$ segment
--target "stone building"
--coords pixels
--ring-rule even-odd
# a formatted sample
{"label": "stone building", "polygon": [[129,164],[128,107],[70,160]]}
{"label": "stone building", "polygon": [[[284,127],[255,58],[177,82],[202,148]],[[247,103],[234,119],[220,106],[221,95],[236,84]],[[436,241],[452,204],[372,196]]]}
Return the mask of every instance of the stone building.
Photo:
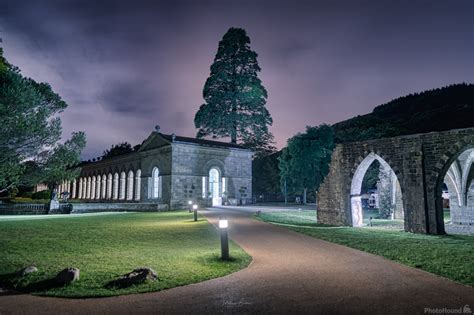
{"label": "stone building", "polygon": [[59,187],[59,193],[69,190],[71,199],[81,199],[88,202],[109,203],[127,203],[134,209],[131,203],[137,203],[146,208],[157,209],[173,209],[186,207],[188,201],[199,202],[202,206],[219,205],[226,203],[235,204],[239,202],[250,202],[252,194],[252,158],[253,152],[235,144],[162,134],[157,128],[142,144],[139,151],[105,159],[95,162],[82,164],[81,176],[74,181],[63,183]]}

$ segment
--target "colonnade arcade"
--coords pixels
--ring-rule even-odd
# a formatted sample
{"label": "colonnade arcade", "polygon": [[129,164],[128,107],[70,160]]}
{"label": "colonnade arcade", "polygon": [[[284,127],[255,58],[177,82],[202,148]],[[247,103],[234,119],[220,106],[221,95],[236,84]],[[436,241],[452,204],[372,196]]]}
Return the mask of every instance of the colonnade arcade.
{"label": "colonnade arcade", "polygon": [[130,169],[131,170],[111,173],[100,173],[89,176],[83,176],[72,181],[64,181],[58,185],[58,194],[60,195],[64,192],[69,192],[72,199],[106,200],[113,200],[136,201],[140,200],[141,184],[141,170],[139,169],[135,171]]}

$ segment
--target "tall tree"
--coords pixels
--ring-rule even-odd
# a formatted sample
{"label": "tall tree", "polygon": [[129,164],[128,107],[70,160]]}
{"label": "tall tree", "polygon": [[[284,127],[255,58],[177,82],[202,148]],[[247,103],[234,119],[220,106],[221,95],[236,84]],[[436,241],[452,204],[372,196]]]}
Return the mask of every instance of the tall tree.
{"label": "tall tree", "polygon": [[214,138],[229,137],[232,143],[240,143],[259,152],[273,152],[273,137],[268,128],[274,122],[265,106],[267,97],[267,92],[257,75],[261,70],[257,61],[257,53],[250,49],[250,39],[247,35],[245,30],[240,28],[230,28],[219,43],[218,50],[213,63],[210,68],[211,72],[205,84],[203,91],[204,102],[195,116],[195,125],[198,129],[197,138],[209,136]]}
{"label": "tall tree", "polygon": [[288,140],[287,147],[285,147],[279,160],[280,177],[282,181],[282,185],[285,185],[294,192],[299,191],[303,193],[303,202],[306,203],[306,195],[309,188],[316,192],[329,170],[329,165],[332,151],[334,147],[334,133],[332,127],[326,125],[322,125],[318,127],[312,127],[308,126],[303,134],[299,133]]}
{"label": "tall tree", "polygon": [[[8,63],[4,57],[2,48],[0,48],[0,118],[1,122],[0,127],[0,192],[10,189],[19,183],[26,168],[24,161],[37,158],[40,153],[52,152],[58,148],[62,130],[60,118],[56,116],[68,106],[51,88],[47,83],[38,83],[31,79],[22,76],[18,68]],[[73,135],[72,141],[82,140]],[[80,137],[84,138],[83,132]]]}
{"label": "tall tree", "polygon": [[259,157],[253,159],[252,164],[252,168],[253,180],[252,189],[254,193],[258,198],[261,194],[265,200],[267,195],[274,196],[280,194],[280,175],[278,167],[280,152],[276,152],[267,156]]}

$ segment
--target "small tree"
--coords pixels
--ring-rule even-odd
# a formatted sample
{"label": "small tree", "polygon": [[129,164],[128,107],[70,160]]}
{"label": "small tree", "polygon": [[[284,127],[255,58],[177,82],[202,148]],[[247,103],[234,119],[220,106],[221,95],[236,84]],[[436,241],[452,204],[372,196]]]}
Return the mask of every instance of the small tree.
{"label": "small tree", "polygon": [[[61,145],[57,143],[61,137],[61,121],[57,115],[65,109],[67,105],[58,94],[54,93],[48,83],[38,83],[31,79],[22,76],[19,69],[9,64],[3,56],[3,51],[0,47],[0,118],[1,122],[0,127],[0,193],[14,187],[24,180],[24,173],[28,165],[23,162],[30,160],[36,160],[40,154],[49,156],[54,152],[61,149]],[[84,134],[80,133],[84,140]],[[69,141],[77,141],[72,139]]]}
{"label": "small tree", "polygon": [[40,166],[40,181],[47,184],[49,189],[52,190],[55,188],[56,184],[64,180],[72,180],[79,176],[80,172],[80,168],[78,166],[80,162],[80,155],[86,144],[85,134],[82,132],[76,132],[72,134],[72,138],[68,140],[63,144],[57,145],[53,150],[47,151],[40,155],[38,162]]}
{"label": "small tree", "polygon": [[279,159],[280,176],[282,181],[282,185],[289,185],[293,191],[303,191],[303,203],[306,203],[306,196],[308,188],[316,192],[329,170],[329,165],[332,151],[334,147],[334,136],[333,129],[327,125],[322,125],[318,127],[313,127],[307,126],[305,134],[298,134],[288,140],[287,147],[283,149],[282,155]]}
{"label": "small tree", "polygon": [[216,138],[221,137],[230,137],[232,143],[240,143],[259,152],[274,151],[273,142],[273,137],[267,128],[274,122],[265,106],[267,97],[267,92],[257,75],[260,70],[257,60],[257,54],[249,48],[250,40],[243,28],[230,28],[219,43],[218,50],[211,68],[211,73],[204,86],[203,95],[205,101],[195,116],[195,126],[200,129],[197,134],[198,138],[209,136]]}

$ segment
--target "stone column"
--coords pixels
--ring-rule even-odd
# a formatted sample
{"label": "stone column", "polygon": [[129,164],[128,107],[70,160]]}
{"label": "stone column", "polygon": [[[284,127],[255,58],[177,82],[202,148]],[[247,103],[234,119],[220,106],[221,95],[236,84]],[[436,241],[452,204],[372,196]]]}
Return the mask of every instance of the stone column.
{"label": "stone column", "polygon": [[113,189],[112,184],[113,180],[112,179],[112,174],[109,173],[107,179],[107,193],[106,197],[107,199],[111,199],[112,197],[112,187]]}
{"label": "stone column", "polygon": [[135,200],[139,201],[140,199],[141,181],[141,170],[137,170],[135,180]]}
{"label": "stone column", "polygon": [[94,175],[91,180],[91,184],[90,199],[95,199],[96,187],[96,178]]}
{"label": "stone column", "polygon": [[379,172],[379,180],[377,183],[377,190],[379,197],[379,214],[381,218],[387,219],[392,217],[393,209],[393,184],[392,175],[393,171],[389,168],[381,166]]}
{"label": "stone column", "polygon": [[86,199],[90,199],[91,197],[91,177],[89,177],[87,178],[86,187]]}
{"label": "stone column", "polygon": [[118,199],[119,183],[119,176],[116,172],[114,175],[113,182],[113,200],[117,200]]}
{"label": "stone column", "polygon": [[125,172],[122,172],[120,176],[119,196],[119,200],[123,200],[125,199],[126,187],[126,177]]}
{"label": "stone column", "polygon": [[104,175],[102,175],[101,193],[101,199],[105,199],[106,197],[106,195],[107,181],[105,173]]}
{"label": "stone column", "polygon": [[75,199],[76,197],[76,180],[75,178],[72,182],[72,186],[71,199]]}

